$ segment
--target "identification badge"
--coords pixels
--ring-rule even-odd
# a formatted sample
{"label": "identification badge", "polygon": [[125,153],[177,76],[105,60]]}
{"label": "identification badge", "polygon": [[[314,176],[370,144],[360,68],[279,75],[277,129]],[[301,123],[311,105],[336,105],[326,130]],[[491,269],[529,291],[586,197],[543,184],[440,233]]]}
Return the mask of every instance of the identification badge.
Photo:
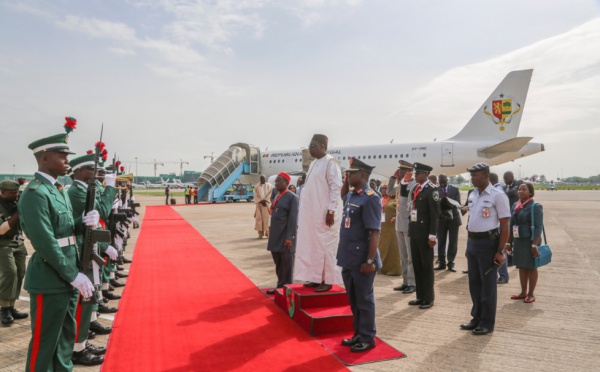
{"label": "identification badge", "polygon": [[417,210],[413,209],[412,211],[411,209],[410,220],[412,222],[417,222]]}
{"label": "identification badge", "polygon": [[519,238],[519,230],[518,225],[514,225],[513,228],[513,237],[515,238]]}
{"label": "identification badge", "polygon": [[484,218],[488,218],[490,215],[489,208],[483,208],[482,213],[482,214]]}
{"label": "identification badge", "polygon": [[351,221],[350,217],[346,217],[344,224],[345,229],[346,228],[350,228]]}
{"label": "identification badge", "polygon": [[386,222],[385,214],[383,213],[382,212],[381,218],[381,222],[384,223]]}

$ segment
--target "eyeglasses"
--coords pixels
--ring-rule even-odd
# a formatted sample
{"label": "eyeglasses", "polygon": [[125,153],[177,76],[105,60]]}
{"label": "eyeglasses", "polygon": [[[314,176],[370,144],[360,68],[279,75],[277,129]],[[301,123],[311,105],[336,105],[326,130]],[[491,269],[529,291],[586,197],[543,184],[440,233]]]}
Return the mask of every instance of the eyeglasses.
{"label": "eyeglasses", "polygon": [[319,146],[319,144],[315,144],[311,143],[308,147],[310,148],[314,148]]}

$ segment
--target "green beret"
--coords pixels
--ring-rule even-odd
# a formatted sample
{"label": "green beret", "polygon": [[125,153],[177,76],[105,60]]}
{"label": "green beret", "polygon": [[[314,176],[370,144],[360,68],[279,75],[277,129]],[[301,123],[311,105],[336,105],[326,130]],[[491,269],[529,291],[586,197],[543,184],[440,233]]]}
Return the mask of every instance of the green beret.
{"label": "green beret", "polygon": [[0,183],[0,189],[5,190],[19,190],[20,184],[12,180],[5,180],[1,182]]}
{"label": "green beret", "polygon": [[70,167],[71,165],[71,170],[74,171],[82,167],[93,167],[94,165],[94,154],[89,154],[81,156],[80,156],[73,159],[69,161]]}
{"label": "green beret", "polygon": [[33,151],[34,155],[40,153],[44,151],[51,151],[64,153],[71,154],[75,154],[70,151],[68,144],[68,133],[63,133],[48,137],[37,140],[29,144],[28,148]]}

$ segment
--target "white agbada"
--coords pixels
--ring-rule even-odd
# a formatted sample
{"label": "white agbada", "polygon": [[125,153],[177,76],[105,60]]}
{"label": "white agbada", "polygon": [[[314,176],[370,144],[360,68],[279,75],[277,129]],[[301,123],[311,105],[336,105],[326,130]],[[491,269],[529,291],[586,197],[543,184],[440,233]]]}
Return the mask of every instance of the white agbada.
{"label": "white agbada", "polygon": [[[323,282],[327,284],[343,284],[340,267],[338,267],[336,258],[339,241],[340,226],[342,217],[342,203],[340,193],[342,182],[341,170],[339,164],[331,155],[327,154],[324,158],[314,160],[310,165],[300,198],[299,208],[297,242],[294,266],[294,279],[319,283]],[[334,224],[330,227],[326,225],[325,220],[328,210],[334,210]]]}

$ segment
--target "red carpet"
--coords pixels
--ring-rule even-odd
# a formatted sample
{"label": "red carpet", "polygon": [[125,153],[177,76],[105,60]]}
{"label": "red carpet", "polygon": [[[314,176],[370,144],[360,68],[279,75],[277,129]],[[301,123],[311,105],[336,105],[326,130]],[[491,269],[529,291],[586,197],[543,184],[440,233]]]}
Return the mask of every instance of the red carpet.
{"label": "red carpet", "polygon": [[241,370],[272,371],[339,371],[347,369],[258,290],[254,284],[227,260],[169,206],[146,207],[146,213],[137,242],[134,259],[109,341],[105,362],[101,371],[170,371],[174,372],[193,371],[228,371]]}

